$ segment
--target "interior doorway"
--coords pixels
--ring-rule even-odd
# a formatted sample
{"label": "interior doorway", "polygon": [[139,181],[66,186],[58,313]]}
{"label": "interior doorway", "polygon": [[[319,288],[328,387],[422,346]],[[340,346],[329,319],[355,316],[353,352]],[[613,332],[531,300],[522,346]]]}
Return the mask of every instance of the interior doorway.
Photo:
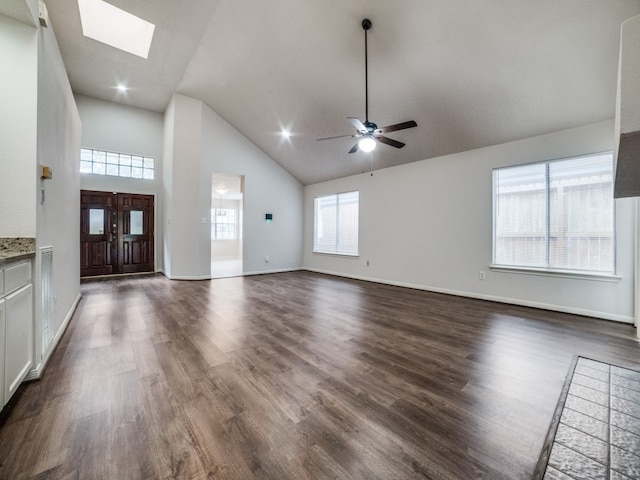
{"label": "interior doorway", "polygon": [[242,275],[243,269],[242,257],[243,251],[243,234],[242,230],[243,218],[243,206],[244,176],[234,175],[225,173],[216,172],[212,174],[211,221],[211,278],[224,278]]}
{"label": "interior doorway", "polygon": [[80,223],[80,277],[116,274],[150,272],[154,272],[154,196],[137,194],[81,190]]}

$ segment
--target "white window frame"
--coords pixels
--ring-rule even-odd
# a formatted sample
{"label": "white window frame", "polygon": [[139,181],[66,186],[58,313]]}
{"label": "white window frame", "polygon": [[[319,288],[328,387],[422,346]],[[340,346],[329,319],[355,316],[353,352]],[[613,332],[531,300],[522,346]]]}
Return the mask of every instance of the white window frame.
{"label": "white window frame", "polygon": [[[318,196],[314,198],[314,224],[313,247],[313,253],[341,256],[355,257],[359,257],[359,223],[360,201],[360,196],[358,190],[338,193]],[[355,228],[356,234],[356,240],[355,251],[348,251],[340,248],[340,225],[341,221],[340,210],[340,196],[353,195],[355,193],[357,197],[357,205],[358,211],[356,215],[356,224]],[[333,248],[322,248],[319,241],[318,235],[319,228],[318,223],[318,216],[319,200],[335,197],[337,213],[336,211],[335,240],[333,243]]]}
{"label": "white window frame", "polygon": [[[489,268],[493,271],[512,273],[520,273],[538,275],[566,277],[607,281],[618,281],[622,278],[616,274],[616,212],[615,199],[612,203],[612,271],[601,271],[570,269],[564,269],[549,267],[549,257],[547,251],[546,266],[539,267],[520,265],[500,264],[496,263],[496,223],[497,219],[496,172],[504,169],[543,164],[547,166],[547,172],[549,164],[601,155],[612,155],[612,174],[613,172],[613,151],[604,151],[570,157],[518,165],[507,166],[494,169],[492,175],[492,199],[493,203],[492,214],[492,263]],[[546,209],[547,225],[545,234],[548,242],[549,238],[549,225],[550,207],[547,201]],[[549,188],[549,181],[547,177],[547,184],[545,188]]]}
{"label": "white window frame", "polygon": [[[236,241],[238,238],[238,209],[231,207],[213,207],[211,210],[211,240],[230,241]],[[223,238],[218,238],[218,232],[217,225],[232,225],[233,227],[229,232],[231,236]],[[233,216],[233,222],[225,221],[227,222],[217,222],[217,216],[230,218]],[[226,211],[225,215],[217,215],[218,211]],[[229,214],[233,212],[233,215]]]}

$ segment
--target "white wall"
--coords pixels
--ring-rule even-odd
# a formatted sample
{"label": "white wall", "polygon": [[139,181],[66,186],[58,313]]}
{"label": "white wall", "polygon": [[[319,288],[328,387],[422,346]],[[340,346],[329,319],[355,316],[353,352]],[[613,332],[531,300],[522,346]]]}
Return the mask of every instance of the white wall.
{"label": "white wall", "polygon": [[[53,167],[53,178],[49,180],[39,180],[32,174],[29,178],[38,190],[31,198],[31,202],[37,209],[37,224],[36,247],[53,246],[53,272],[54,316],[51,326],[55,340],[43,351],[42,344],[40,310],[41,306],[40,259],[36,254],[35,283],[35,312],[36,318],[35,365],[37,370],[45,362],[53,347],[62,334],[80,296],[79,273],[80,269],[79,232],[79,190],[80,120],[68,79],[53,31],[49,28],[38,27],[38,74],[37,155],[39,164]],[[40,188],[45,191],[45,203],[40,202]]]}
{"label": "white wall", "polygon": [[[615,282],[499,272],[489,270],[492,259],[492,168],[521,164],[614,149],[614,122],[608,121],[596,124],[505,144],[427,160],[377,171],[371,177],[368,173],[309,186],[305,190],[304,265],[306,269],[438,291],[575,313],[628,322],[633,322],[635,201],[627,199],[616,201],[617,274],[623,278]],[[360,190],[360,258],[340,257],[313,253],[313,203],[315,196],[352,190]],[[479,271],[486,271],[486,280],[479,280]],[[385,155],[382,146],[375,154]],[[365,259],[370,261],[370,267],[363,266]]]}
{"label": "white wall", "polygon": [[171,168],[171,174],[162,178],[171,182],[164,185],[164,189],[170,193],[166,203],[164,229],[170,249],[165,254],[165,266],[164,273],[170,278],[187,278],[191,279],[210,278],[210,260],[204,258],[201,254],[203,242],[209,248],[208,224],[200,224],[200,217],[207,216],[206,212],[200,212],[198,206],[202,119],[201,120],[202,102],[182,95],[173,95],[169,109],[172,115],[165,115],[165,143],[172,145],[172,151],[164,154],[165,158],[171,158],[171,166],[165,164],[165,168]]}
{"label": "white wall", "polygon": [[[209,212],[211,205],[211,184],[213,172],[244,175],[243,216],[243,269],[245,273],[257,273],[301,268],[302,262],[302,242],[304,189],[299,182],[210,108],[202,104],[202,157],[200,181],[201,190],[207,193],[206,198],[200,197],[200,211]],[[272,223],[265,223],[265,213],[273,213]],[[206,258],[210,263],[210,249]],[[268,255],[269,263],[264,261]]]}
{"label": "white wall", "polygon": [[80,179],[80,189],[155,195],[155,246],[156,270],[162,270],[163,259],[162,250],[162,201],[163,143],[164,115],[158,113],[76,94],[75,98],[82,123],[82,147],[151,157],[155,159],[155,175],[154,180],[127,178],[103,175],[81,174]]}
{"label": "white wall", "polygon": [[0,75],[0,237],[36,237],[36,207],[32,199],[36,196],[37,178],[36,146],[37,138],[37,40],[36,29],[0,15],[0,63],[2,71]]}
{"label": "white wall", "polygon": [[[172,161],[171,201],[166,218],[170,245],[170,259],[165,271],[172,278],[210,278],[210,231],[211,186],[213,172],[244,175],[243,264],[245,273],[262,273],[300,268],[302,260],[303,188],[301,184],[206,105],[199,101],[176,93],[169,108],[172,118],[167,115],[165,134],[172,137],[164,139],[167,145],[172,145]],[[265,213],[274,213],[274,221],[268,225],[264,220]],[[200,222],[201,218],[207,218],[206,224]],[[267,255],[270,259],[269,263],[264,262]]]}

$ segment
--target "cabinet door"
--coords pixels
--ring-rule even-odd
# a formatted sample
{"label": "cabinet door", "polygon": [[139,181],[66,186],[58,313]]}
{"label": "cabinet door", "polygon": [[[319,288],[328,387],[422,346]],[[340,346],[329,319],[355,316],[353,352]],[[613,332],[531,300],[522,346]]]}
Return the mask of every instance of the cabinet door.
{"label": "cabinet door", "polygon": [[32,285],[30,284],[6,297],[5,302],[5,357],[4,402],[8,402],[32,366],[33,358],[33,318],[32,295]]}
{"label": "cabinet door", "polygon": [[6,346],[5,337],[5,300],[0,298],[0,384],[3,388],[0,388],[0,409],[5,405],[4,387],[5,355],[5,344]]}

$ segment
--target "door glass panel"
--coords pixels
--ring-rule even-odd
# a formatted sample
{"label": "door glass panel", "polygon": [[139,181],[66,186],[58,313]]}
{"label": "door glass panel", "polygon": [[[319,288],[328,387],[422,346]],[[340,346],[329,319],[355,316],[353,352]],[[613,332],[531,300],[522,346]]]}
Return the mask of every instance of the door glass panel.
{"label": "door glass panel", "polygon": [[104,234],[104,209],[90,209],[89,212],[89,233],[92,235],[100,235]]}
{"label": "door glass panel", "polygon": [[139,211],[131,210],[130,213],[130,235],[143,235],[143,212]]}

